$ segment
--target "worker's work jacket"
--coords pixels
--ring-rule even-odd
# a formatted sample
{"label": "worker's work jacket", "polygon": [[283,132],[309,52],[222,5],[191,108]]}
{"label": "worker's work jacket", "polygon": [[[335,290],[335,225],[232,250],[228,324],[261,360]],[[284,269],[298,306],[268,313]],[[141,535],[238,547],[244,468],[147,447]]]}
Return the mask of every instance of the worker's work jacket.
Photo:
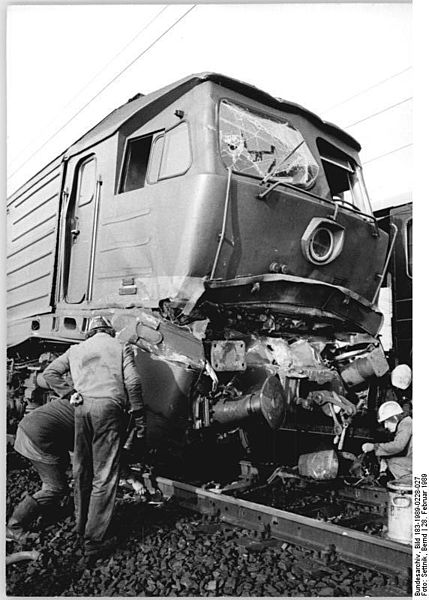
{"label": "worker's work jacket", "polygon": [[142,396],[140,379],[135,366],[132,348],[128,345],[122,346],[119,341],[106,333],[100,332],[81,343],[71,347],[62,355],[56,359],[47,367],[43,373],[45,379],[52,389],[62,396],[72,391],[70,385],[64,380],[63,375],[70,371],[73,382],[73,389],[78,392],[85,398],[110,398],[125,408],[130,408],[134,411],[140,411],[144,408]]}
{"label": "worker's work jacket", "polygon": [[394,439],[389,442],[375,444],[374,447],[375,454],[379,457],[385,459],[392,474],[395,478],[399,478],[408,475],[412,474],[412,419],[408,416],[404,416],[399,422],[396,430]]}

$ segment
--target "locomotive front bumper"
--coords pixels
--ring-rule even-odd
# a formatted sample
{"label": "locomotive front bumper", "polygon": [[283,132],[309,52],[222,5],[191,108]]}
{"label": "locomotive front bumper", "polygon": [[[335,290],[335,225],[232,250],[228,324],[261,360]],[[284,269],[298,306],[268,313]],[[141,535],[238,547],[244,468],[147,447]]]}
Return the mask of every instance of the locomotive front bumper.
{"label": "locomotive front bumper", "polygon": [[345,288],[317,280],[312,280],[289,275],[273,274],[265,274],[256,276],[240,277],[229,280],[210,280],[205,282],[206,291],[204,295],[204,299],[218,304],[240,306],[255,309],[269,308],[275,312],[286,315],[307,317],[329,321],[341,322],[354,327],[373,336],[377,335],[383,321],[383,315],[376,305],[359,295]]}

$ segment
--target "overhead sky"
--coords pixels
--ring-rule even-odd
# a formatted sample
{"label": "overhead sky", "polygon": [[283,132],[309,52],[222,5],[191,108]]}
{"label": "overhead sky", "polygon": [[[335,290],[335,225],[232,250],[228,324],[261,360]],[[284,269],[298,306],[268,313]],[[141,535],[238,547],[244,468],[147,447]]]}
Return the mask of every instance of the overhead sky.
{"label": "overhead sky", "polygon": [[[246,81],[272,94],[298,103],[348,129],[364,146],[362,158],[377,163],[368,167],[368,184],[379,201],[406,193],[409,187],[411,132],[411,4],[356,4],[100,5],[20,5],[8,7],[7,35],[8,167],[8,191],[12,191],[112,110],[138,92],[147,93],[192,73],[211,70]],[[402,180],[396,182],[394,191],[379,185],[379,172],[386,154],[401,164]]]}

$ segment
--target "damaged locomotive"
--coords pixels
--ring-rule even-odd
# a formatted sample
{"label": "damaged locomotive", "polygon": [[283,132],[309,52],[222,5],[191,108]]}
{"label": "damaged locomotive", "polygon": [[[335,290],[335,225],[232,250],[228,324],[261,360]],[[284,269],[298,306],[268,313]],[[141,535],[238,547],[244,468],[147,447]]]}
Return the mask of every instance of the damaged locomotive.
{"label": "damaged locomotive", "polygon": [[[383,319],[376,302],[391,253],[392,242],[373,217],[359,158],[360,145],[350,135],[298,105],[271,96],[250,85],[212,72],[188,77],[148,95],[139,94],[114,111],[14,193],[7,203],[8,237],[7,275],[8,315],[8,404],[15,419],[53,396],[43,379],[43,368],[69,345],[83,340],[91,315],[104,314],[111,318],[120,338],[134,345],[148,416],[148,444],[152,448],[175,447],[177,454],[193,441],[209,439],[216,444],[237,433],[247,451],[271,447],[274,440],[294,435],[298,452],[311,449],[309,434],[323,435],[340,450],[351,448],[353,440],[370,435],[375,401],[371,394],[372,384],[389,369],[377,335]],[[288,462],[283,450],[281,462]]]}

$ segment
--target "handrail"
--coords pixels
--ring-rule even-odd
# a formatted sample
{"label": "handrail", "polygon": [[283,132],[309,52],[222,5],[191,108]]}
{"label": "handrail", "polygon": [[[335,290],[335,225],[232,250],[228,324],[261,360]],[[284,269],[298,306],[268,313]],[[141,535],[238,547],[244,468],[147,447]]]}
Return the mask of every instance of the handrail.
{"label": "handrail", "polygon": [[[277,178],[272,177],[271,175],[270,179],[275,181],[272,185],[263,191],[256,195],[257,199],[264,199],[266,195],[278,187],[278,185],[282,185],[294,191],[299,191],[316,199],[320,201],[326,202],[337,207],[341,203],[335,201],[328,198],[323,197],[308,190],[299,188],[289,183]],[[362,211],[356,207],[356,209],[349,208],[356,214],[368,218],[376,224],[377,218],[372,214],[366,213]]]}
{"label": "handrail", "polygon": [[94,209],[92,237],[91,248],[90,261],[87,284],[87,292],[86,297],[88,302],[92,299],[95,257],[98,227],[98,219],[100,199],[101,192],[102,180],[101,176],[99,176],[96,183],[95,204]]}
{"label": "handrail", "polygon": [[372,300],[372,303],[374,303],[378,295],[384,279],[388,266],[396,239],[398,231],[398,227],[392,223],[391,228],[393,231],[392,238],[383,269],[380,275],[380,280]]}
{"label": "handrail", "polygon": [[225,199],[223,219],[221,232],[215,257],[210,276],[210,279],[213,279],[218,263],[222,246],[226,236],[226,230],[228,210],[229,207],[230,191],[232,176],[232,167],[228,167],[228,176],[226,194]]}
{"label": "handrail", "polygon": [[66,187],[62,190],[59,208],[59,225],[58,248],[57,262],[58,268],[56,284],[56,300],[57,304],[63,300],[65,296],[66,285],[64,264],[65,248],[65,224],[70,198],[71,196],[68,188]]}

